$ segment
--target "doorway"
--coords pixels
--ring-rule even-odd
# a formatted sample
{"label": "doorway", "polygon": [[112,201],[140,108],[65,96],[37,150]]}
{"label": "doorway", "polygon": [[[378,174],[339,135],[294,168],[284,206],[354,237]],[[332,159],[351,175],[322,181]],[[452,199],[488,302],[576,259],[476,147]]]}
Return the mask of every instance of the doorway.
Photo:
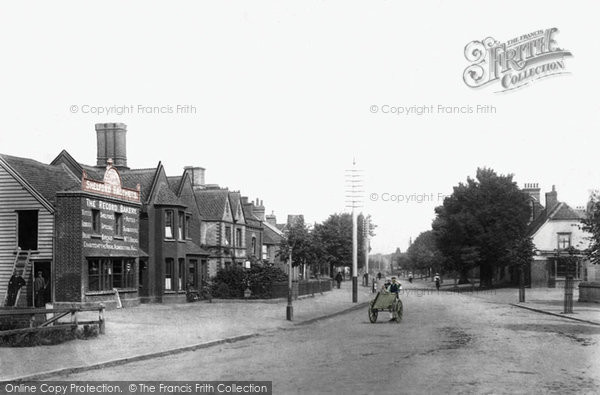
{"label": "doorway", "polygon": [[41,274],[44,279],[46,285],[43,291],[41,296],[37,307],[44,307],[46,303],[53,303],[52,286],[52,277],[51,262],[47,261],[34,261],[33,264],[31,274],[31,288],[30,297],[28,301],[28,306],[36,306],[35,299],[35,294],[34,289],[35,279],[41,271]]}

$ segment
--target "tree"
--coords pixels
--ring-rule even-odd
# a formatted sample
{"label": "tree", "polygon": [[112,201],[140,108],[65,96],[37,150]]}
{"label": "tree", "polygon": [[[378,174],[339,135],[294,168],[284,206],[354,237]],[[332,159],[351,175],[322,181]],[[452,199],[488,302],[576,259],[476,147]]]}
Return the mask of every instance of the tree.
{"label": "tree", "polygon": [[284,260],[289,260],[290,250],[292,253],[292,266],[306,265],[310,265],[317,262],[316,252],[311,233],[309,228],[304,222],[303,218],[301,216],[299,219],[289,226],[285,232],[285,237],[282,239],[278,255]]}
{"label": "tree", "polygon": [[588,204],[587,215],[582,221],[582,230],[590,233],[590,246],[584,251],[592,263],[597,264],[600,260],[600,199],[597,192],[591,196],[590,203]]}
{"label": "tree", "polygon": [[441,271],[443,257],[437,246],[433,231],[429,230],[421,233],[410,246],[407,251],[408,258],[412,265],[411,264],[413,270],[427,271],[431,269],[434,271]]}
{"label": "tree", "polygon": [[[478,168],[475,180],[469,177],[466,184],[460,183],[454,189],[453,194],[445,199],[442,206],[436,208],[436,217],[432,226],[437,247],[442,254],[444,267],[459,272],[462,282],[468,281],[467,276],[469,270],[479,265],[481,282],[486,286],[490,286],[496,269],[509,264],[514,257],[513,250],[518,243],[527,238],[527,226],[530,212],[527,195],[521,192],[513,179],[513,175],[497,175],[492,169]],[[532,256],[532,249],[523,253]]]}
{"label": "tree", "polygon": [[340,214],[333,214],[321,224],[314,225],[313,233],[314,239],[318,246],[319,254],[321,260],[329,265],[331,269],[329,273],[333,273],[333,267],[347,266],[352,263],[352,219],[351,214],[345,213]]}

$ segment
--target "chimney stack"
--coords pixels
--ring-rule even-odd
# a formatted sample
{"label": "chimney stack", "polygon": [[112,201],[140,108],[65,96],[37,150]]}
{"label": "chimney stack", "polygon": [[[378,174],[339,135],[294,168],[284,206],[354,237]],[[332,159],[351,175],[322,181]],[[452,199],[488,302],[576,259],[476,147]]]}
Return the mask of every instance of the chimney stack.
{"label": "chimney stack", "polygon": [[539,184],[537,183],[525,183],[524,185],[523,192],[534,198],[539,202],[541,203],[540,200],[540,191]]}
{"label": "chimney stack", "polygon": [[266,222],[274,226],[276,226],[276,215],[275,217],[273,210],[272,213],[268,215],[266,215]]}
{"label": "chimney stack", "polygon": [[123,168],[127,169],[126,136],[127,126],[123,123],[97,123],[95,126],[97,137],[97,167],[106,167],[108,158],[113,158],[113,165],[118,168]]}
{"label": "chimney stack", "polygon": [[200,167],[188,166],[184,166],[184,170],[190,177],[194,190],[205,186],[205,168]]}
{"label": "chimney stack", "polygon": [[265,208],[262,204],[262,200],[261,202],[257,197],[256,202],[256,203],[252,209],[253,209],[253,213],[259,220],[264,221],[265,221]]}
{"label": "chimney stack", "polygon": [[558,204],[557,193],[555,189],[555,188],[554,184],[552,187],[552,191],[545,194],[546,204],[546,209],[547,213],[551,213],[549,212]]}

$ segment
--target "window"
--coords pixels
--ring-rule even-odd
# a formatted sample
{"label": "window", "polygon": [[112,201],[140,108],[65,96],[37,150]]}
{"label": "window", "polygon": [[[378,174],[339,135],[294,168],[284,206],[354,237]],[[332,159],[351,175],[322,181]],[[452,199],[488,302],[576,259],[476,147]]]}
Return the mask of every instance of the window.
{"label": "window", "polygon": [[184,290],[185,278],[185,259],[181,258],[179,258],[178,263],[178,290]]}
{"label": "window", "polygon": [[114,226],[115,236],[123,236],[123,217],[122,213],[114,213]]}
{"label": "window", "polygon": [[251,244],[252,251],[252,255],[255,256],[256,256],[256,237],[254,236],[252,236],[252,241],[251,239],[252,246]]}
{"label": "window", "polygon": [[92,209],[92,227],[93,233],[98,234],[100,233],[101,227],[100,214],[100,210]]}
{"label": "window", "polygon": [[173,290],[174,268],[174,260],[170,258],[167,258],[165,262],[165,290]]}
{"label": "window", "polygon": [[24,210],[17,212],[18,218],[18,246],[23,250],[37,250],[38,238],[38,210]]}
{"label": "window", "polygon": [[266,245],[263,245],[262,248],[262,258],[263,260],[267,260],[268,258],[268,250]]}
{"label": "window", "polygon": [[172,238],[174,237],[173,228],[173,220],[174,220],[173,216],[173,212],[172,210],[168,210],[166,211],[165,212],[165,238]]}
{"label": "window", "polygon": [[182,212],[178,212],[178,240],[184,240],[185,237],[184,232],[184,213]]}
{"label": "window", "polygon": [[559,250],[563,250],[569,248],[571,245],[571,233],[558,233],[557,237],[558,241],[558,248]]}
{"label": "window", "polygon": [[189,228],[192,216],[190,214],[186,214],[185,216],[184,233],[186,239],[191,239],[191,236]]}
{"label": "window", "polygon": [[133,276],[135,260],[133,259],[112,259],[113,275],[113,288],[134,288],[134,278]]}
{"label": "window", "polygon": [[88,291],[104,291],[113,289],[112,268],[112,261],[108,259],[92,258],[94,259],[88,259]]}
{"label": "window", "polygon": [[237,248],[238,247],[242,247],[242,230],[241,228],[237,228],[236,231],[236,240],[235,240]]}
{"label": "window", "polygon": [[225,238],[224,245],[228,246],[231,245],[231,235],[232,237],[231,227],[227,226],[225,229]]}

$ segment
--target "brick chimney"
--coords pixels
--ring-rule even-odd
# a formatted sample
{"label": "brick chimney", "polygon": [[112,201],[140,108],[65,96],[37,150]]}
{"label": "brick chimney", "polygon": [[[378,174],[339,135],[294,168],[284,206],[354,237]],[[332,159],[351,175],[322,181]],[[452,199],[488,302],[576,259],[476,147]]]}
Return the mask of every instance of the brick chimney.
{"label": "brick chimney", "polygon": [[193,188],[196,189],[201,188],[205,186],[205,168],[199,167],[189,166],[185,166],[184,170],[189,176],[192,182]]}
{"label": "brick chimney", "polygon": [[106,167],[108,158],[113,158],[113,165],[118,168],[123,168],[127,169],[126,136],[127,126],[123,123],[97,123],[95,126],[97,137],[97,167]]}
{"label": "brick chimney", "polygon": [[264,221],[265,221],[265,208],[263,205],[263,201],[257,198],[255,204],[253,208],[253,213],[259,220]]}
{"label": "brick chimney", "polygon": [[551,213],[549,212],[558,204],[557,193],[555,189],[555,188],[554,184],[552,187],[552,191],[545,194],[546,205],[546,209],[547,213]]}
{"label": "brick chimney", "polygon": [[276,226],[276,215],[275,217],[273,210],[272,213],[268,215],[266,215],[266,222],[274,226]]}
{"label": "brick chimney", "polygon": [[541,203],[540,198],[540,191],[539,184],[537,183],[525,183],[523,188],[522,191],[534,198],[539,202]]}

